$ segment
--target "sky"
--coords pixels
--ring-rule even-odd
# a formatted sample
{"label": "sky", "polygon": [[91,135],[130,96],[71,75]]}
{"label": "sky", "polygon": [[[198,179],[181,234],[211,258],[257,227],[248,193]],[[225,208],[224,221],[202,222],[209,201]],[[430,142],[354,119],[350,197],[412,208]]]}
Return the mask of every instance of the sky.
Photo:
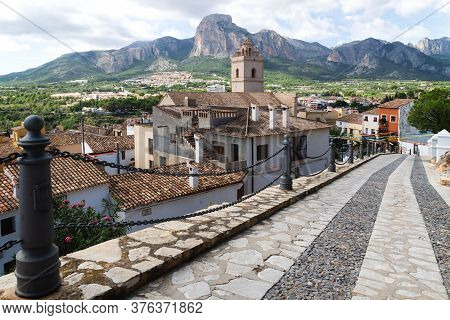
{"label": "sky", "polygon": [[[255,33],[263,29],[273,30],[284,36],[311,42],[318,42],[329,47],[356,40],[360,40],[371,37],[388,41],[400,41],[404,43],[414,43],[425,37],[433,39],[450,36],[450,2],[446,0],[363,0],[223,0],[219,1],[203,0],[86,0],[71,1],[51,0],[0,0],[0,75],[23,70],[41,65],[73,50],[78,51],[118,49],[138,40],[151,40],[163,36],[172,36],[180,39],[193,37],[197,26],[204,16],[215,13],[230,14],[237,25]],[[444,5],[442,9],[404,34],[398,37],[404,30],[409,28],[435,10]]]}

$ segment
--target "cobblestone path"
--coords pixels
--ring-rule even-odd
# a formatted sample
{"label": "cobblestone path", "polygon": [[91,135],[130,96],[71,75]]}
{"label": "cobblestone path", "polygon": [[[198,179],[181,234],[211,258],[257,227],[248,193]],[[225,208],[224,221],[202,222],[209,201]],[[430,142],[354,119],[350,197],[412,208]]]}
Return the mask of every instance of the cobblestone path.
{"label": "cobblestone path", "polygon": [[367,250],[357,283],[353,291],[353,299],[367,298],[376,299],[406,299],[410,298],[425,299],[445,299],[447,295],[430,240],[410,179],[414,161],[414,157],[408,157],[390,177],[385,192]]}
{"label": "cobblestone path", "polygon": [[[367,247],[371,248],[372,238],[382,224],[376,218],[389,219],[380,213],[387,194],[385,188],[403,189],[403,183],[409,183],[409,194],[414,194],[409,177],[414,158],[397,155],[389,155],[379,157],[351,172],[315,193],[308,196],[210,251],[198,257],[136,291],[129,297],[135,299],[336,299],[351,299],[355,285],[363,287],[363,274],[365,259],[369,259],[366,253]],[[424,291],[420,298],[447,298],[441,277],[441,288],[428,295]],[[392,175],[401,176],[400,185],[390,185]],[[414,230],[426,235],[426,231],[422,220],[422,228],[414,226]],[[355,297],[364,298],[364,294],[358,291],[353,293]],[[420,211],[416,201],[415,212],[415,216],[420,216]],[[439,269],[435,259],[433,272]],[[432,250],[428,236],[428,249]],[[385,254],[397,254],[396,250]],[[324,178],[319,175],[313,179]],[[402,299],[408,296],[397,296]],[[407,194],[402,199],[407,200]],[[392,241],[407,241],[395,239]],[[379,290],[372,290],[378,294]]]}

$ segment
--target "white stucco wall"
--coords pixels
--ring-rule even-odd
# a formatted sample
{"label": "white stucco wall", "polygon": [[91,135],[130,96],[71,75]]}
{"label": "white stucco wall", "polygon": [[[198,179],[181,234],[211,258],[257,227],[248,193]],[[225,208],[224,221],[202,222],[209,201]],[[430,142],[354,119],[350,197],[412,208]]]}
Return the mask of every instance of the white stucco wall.
{"label": "white stucco wall", "polygon": [[[109,152],[111,153],[106,153],[91,155],[92,156],[102,161],[112,162],[113,163],[117,163],[117,157],[116,152]],[[128,166],[132,162],[134,161],[134,149],[130,150],[125,150],[125,157],[124,161],[120,153],[120,164]],[[112,168],[108,167],[105,167],[105,172],[110,175],[113,175],[117,174],[117,169]],[[125,173],[127,171],[121,170],[121,173]]]}
{"label": "white stucco wall", "polygon": [[[363,134],[377,134],[378,132],[379,125],[378,124],[378,115],[366,114],[364,114],[363,117],[363,124],[362,128]],[[367,115],[368,120],[366,121],[364,120]],[[374,133],[372,133],[372,130],[374,130]]]}
{"label": "white stucco wall", "polygon": [[431,152],[430,148],[426,145],[420,144],[415,144],[411,142],[404,141],[400,141],[400,148],[402,153],[405,154],[414,154],[414,145],[417,145],[416,150],[418,147],[419,154],[420,156],[425,157],[431,156]]}
{"label": "white stucco wall", "polygon": [[135,145],[135,166],[138,168],[149,169],[149,161],[154,161],[153,153],[150,153],[149,148],[149,139],[153,139],[153,127],[149,125],[135,125],[135,133],[134,137]]}
{"label": "white stucco wall", "polygon": [[80,202],[84,200],[87,206],[93,207],[96,211],[103,212],[103,204],[102,200],[109,198],[109,186],[106,184],[84,190],[73,192],[67,195],[67,199],[71,204],[75,204]]}
{"label": "white stucco wall", "polygon": [[[191,213],[208,207],[214,204],[220,204],[227,202],[235,201],[237,198],[237,190],[242,187],[242,183],[228,186],[184,197],[181,197],[166,201],[135,209],[119,214],[125,221],[136,221],[172,217],[176,217]],[[129,232],[131,232],[146,228],[147,226],[133,227]],[[143,211],[148,208],[151,208],[151,214],[143,216]]]}

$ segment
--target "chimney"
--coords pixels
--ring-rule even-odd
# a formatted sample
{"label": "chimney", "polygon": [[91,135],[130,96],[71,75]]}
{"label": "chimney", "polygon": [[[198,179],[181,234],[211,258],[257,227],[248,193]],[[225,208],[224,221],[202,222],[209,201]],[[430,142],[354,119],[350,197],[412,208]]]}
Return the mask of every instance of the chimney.
{"label": "chimney", "polygon": [[[198,176],[189,176],[189,185],[192,189],[196,190],[198,187]],[[189,172],[189,174],[197,174],[198,172],[198,168],[196,168],[190,163],[187,164],[187,165]]]}
{"label": "chimney", "polygon": [[203,161],[203,142],[204,144],[203,138],[204,137],[199,134],[194,134],[195,144],[195,162],[198,163],[202,163]]}
{"label": "chimney", "polygon": [[276,127],[276,120],[277,122],[276,115],[276,111],[277,113],[276,108],[269,104],[268,106],[269,110],[269,129],[275,129]]}
{"label": "chimney", "polygon": [[283,128],[289,128],[289,110],[287,106],[283,105],[282,106],[282,124]]}
{"label": "chimney", "polygon": [[259,106],[256,105],[252,103],[251,106],[251,120],[254,121],[259,121],[260,115],[260,113]]}

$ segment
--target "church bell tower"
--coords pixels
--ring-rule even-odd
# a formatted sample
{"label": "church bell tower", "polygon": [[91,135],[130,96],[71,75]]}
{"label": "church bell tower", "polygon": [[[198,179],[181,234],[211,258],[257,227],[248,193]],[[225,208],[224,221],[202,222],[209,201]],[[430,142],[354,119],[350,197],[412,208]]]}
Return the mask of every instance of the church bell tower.
{"label": "church bell tower", "polygon": [[258,50],[247,37],[242,44],[239,50],[235,53],[231,59],[231,76],[232,92],[264,92],[264,59],[260,55]]}

